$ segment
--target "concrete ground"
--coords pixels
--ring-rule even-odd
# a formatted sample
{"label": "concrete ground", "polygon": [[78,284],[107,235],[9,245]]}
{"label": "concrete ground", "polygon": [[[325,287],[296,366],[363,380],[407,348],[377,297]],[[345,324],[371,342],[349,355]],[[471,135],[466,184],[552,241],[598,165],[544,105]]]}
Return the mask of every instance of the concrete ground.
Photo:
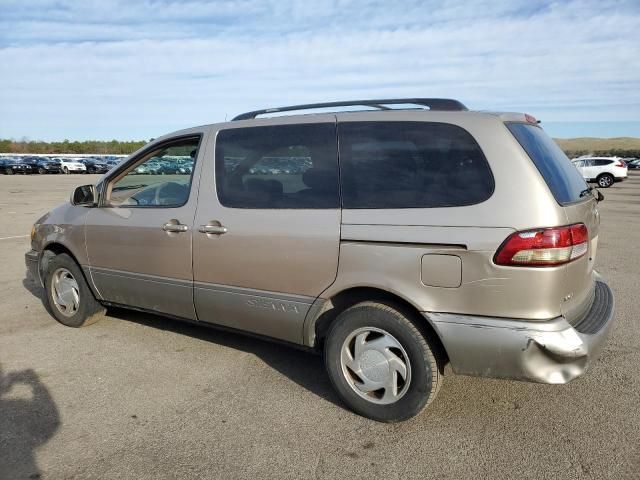
{"label": "concrete ground", "polygon": [[586,376],[562,387],[448,375],[436,401],[416,419],[395,425],[379,424],[346,411],[331,389],[321,358],[275,344],[139,313],[110,311],[108,319],[84,329],[69,329],[55,322],[40,305],[40,289],[25,277],[24,258],[31,224],[49,208],[67,199],[73,186],[96,180],[90,176],[0,176],[0,479],[33,478],[149,478],[450,478],[554,478],[638,478],[640,472],[640,331],[638,289],[640,282],[640,175],[632,175],[628,181],[603,191],[606,199],[600,206],[602,222],[597,268],[608,279],[617,299],[617,322],[601,358]]}

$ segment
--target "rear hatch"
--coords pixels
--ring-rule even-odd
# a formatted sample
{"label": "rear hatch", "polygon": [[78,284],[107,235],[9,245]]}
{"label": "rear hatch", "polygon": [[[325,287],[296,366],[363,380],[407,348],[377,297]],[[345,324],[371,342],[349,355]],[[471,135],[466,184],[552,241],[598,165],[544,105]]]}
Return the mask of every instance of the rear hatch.
{"label": "rear hatch", "polygon": [[579,172],[553,140],[534,122],[507,122],[507,126],[531,159],[544,179],[554,197],[565,213],[567,225],[582,223],[587,227],[589,239],[588,249],[586,254],[564,266],[565,281],[561,311],[570,323],[575,323],[584,315],[591,305],[594,297],[594,278],[593,271],[596,255],[600,222],[595,191],[591,191]]}

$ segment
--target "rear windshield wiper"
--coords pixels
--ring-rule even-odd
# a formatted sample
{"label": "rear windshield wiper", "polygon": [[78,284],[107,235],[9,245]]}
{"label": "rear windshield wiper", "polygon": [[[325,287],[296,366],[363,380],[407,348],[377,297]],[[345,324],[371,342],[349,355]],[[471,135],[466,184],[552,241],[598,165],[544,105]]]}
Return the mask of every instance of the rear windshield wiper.
{"label": "rear windshield wiper", "polygon": [[580,199],[588,194],[592,194],[593,187],[588,187],[588,188],[580,192]]}

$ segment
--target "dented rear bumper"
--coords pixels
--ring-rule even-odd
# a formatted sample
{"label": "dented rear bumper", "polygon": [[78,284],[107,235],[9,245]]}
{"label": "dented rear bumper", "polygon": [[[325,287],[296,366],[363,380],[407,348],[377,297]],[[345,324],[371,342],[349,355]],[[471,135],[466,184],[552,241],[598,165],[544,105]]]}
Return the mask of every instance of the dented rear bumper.
{"label": "dented rear bumper", "polygon": [[594,300],[586,314],[571,326],[563,316],[546,321],[530,321],[428,312],[424,314],[436,330],[446,350],[454,372],[460,374],[558,384],[566,383],[583,374],[600,353],[612,325],[615,311],[613,294],[608,286],[601,278],[597,278]]}

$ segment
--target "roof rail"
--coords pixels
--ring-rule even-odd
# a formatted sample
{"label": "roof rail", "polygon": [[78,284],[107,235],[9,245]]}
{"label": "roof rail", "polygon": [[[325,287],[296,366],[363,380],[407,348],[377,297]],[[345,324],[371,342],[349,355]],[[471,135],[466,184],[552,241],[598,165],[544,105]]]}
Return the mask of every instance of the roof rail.
{"label": "roof rail", "polygon": [[349,106],[365,106],[377,108],[381,110],[392,110],[385,105],[411,104],[429,108],[430,110],[449,111],[463,111],[467,110],[466,106],[457,100],[436,98],[403,98],[399,99],[388,99],[356,100],[308,104],[265,109],[248,112],[238,115],[231,120],[233,121],[253,119],[260,115],[271,113],[314,109]]}

